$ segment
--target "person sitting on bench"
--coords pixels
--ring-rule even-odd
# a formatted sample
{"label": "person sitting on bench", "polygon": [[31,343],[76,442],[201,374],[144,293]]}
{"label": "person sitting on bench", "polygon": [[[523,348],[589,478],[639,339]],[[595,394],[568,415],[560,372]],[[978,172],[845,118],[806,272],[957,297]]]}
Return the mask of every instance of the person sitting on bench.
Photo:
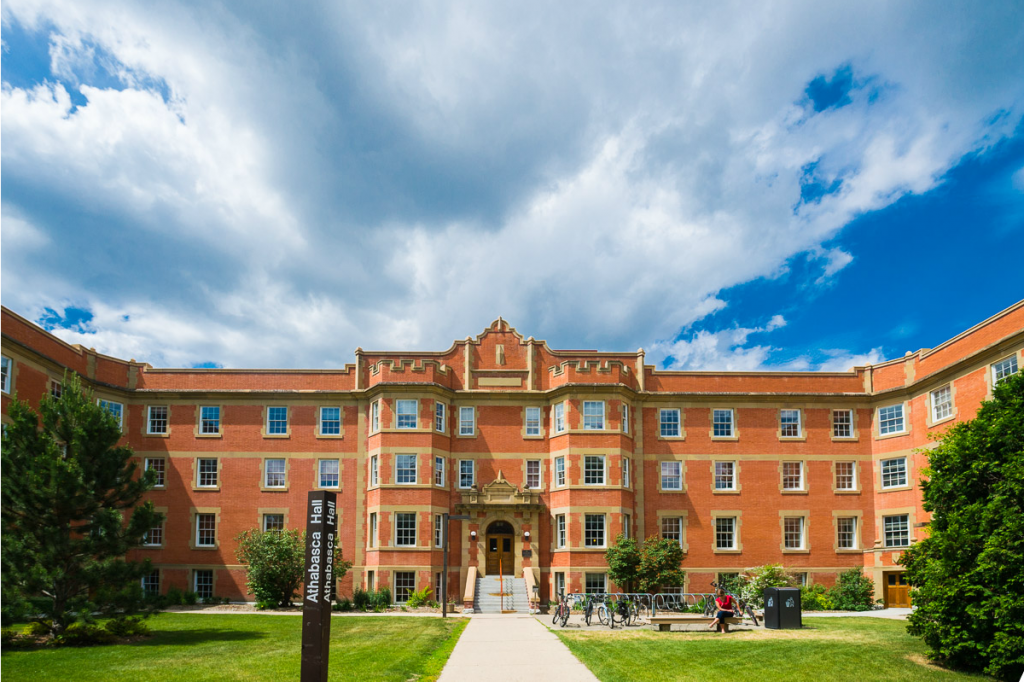
{"label": "person sitting on bench", "polygon": [[727,631],[727,624],[724,619],[733,617],[738,607],[733,596],[726,593],[724,589],[718,588],[715,600],[718,611],[716,617],[709,626],[709,630],[717,628],[723,633]]}

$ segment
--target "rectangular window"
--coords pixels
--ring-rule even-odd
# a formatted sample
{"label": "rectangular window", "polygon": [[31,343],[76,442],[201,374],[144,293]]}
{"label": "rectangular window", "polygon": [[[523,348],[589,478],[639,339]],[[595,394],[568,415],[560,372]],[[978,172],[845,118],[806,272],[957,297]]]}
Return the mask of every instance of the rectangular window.
{"label": "rectangular window", "polygon": [[953,409],[951,387],[948,385],[931,392],[932,420],[937,421],[944,419],[952,415],[952,407]]}
{"label": "rectangular window", "polygon": [[835,484],[836,490],[856,490],[856,468],[854,462],[835,462]]}
{"label": "rectangular window", "polygon": [[557,457],[555,460],[555,487],[563,487],[566,483],[565,461],[564,457]]}
{"label": "rectangular window", "polygon": [[435,486],[445,486],[445,457],[436,456],[435,461],[434,482]]}
{"label": "rectangular window", "polygon": [[198,472],[197,487],[217,487],[218,483],[218,460],[215,458],[200,458],[198,461]]}
{"label": "rectangular window", "polygon": [[586,455],[584,458],[584,485],[604,485],[605,481],[605,457],[598,455]]}
{"label": "rectangular window", "polygon": [[417,410],[418,400],[396,400],[397,426],[398,429],[417,429]]}
{"label": "rectangular window", "polygon": [[787,549],[804,549],[804,517],[787,517],[783,519],[784,533],[784,547]]}
{"label": "rectangular window", "polygon": [[410,596],[415,590],[415,572],[399,571],[395,573],[395,604],[403,604],[408,602]]}
{"label": "rectangular window", "polygon": [[602,514],[585,514],[584,541],[585,547],[605,547],[605,516]]}
{"label": "rectangular window", "polygon": [[371,512],[369,516],[369,545],[372,549],[378,546],[378,517],[376,512]]}
{"label": "rectangular window", "polygon": [[541,464],[540,460],[528,460],[526,463],[526,488],[533,489],[537,489],[541,487]]}
{"label": "rectangular window", "polygon": [[115,417],[119,427],[123,426],[123,404],[117,402],[102,400],[98,401],[99,406]]}
{"label": "rectangular window", "polygon": [[662,490],[682,490],[682,483],[681,462],[672,461],[661,462],[661,486]]}
{"label": "rectangular window", "polygon": [[904,515],[886,516],[883,517],[884,541],[886,547],[904,547],[909,546],[910,542],[909,529],[909,515],[903,514]]}
{"label": "rectangular window", "polygon": [[417,483],[417,455],[413,454],[400,454],[396,456],[396,484],[413,484]]}
{"label": "rectangular window", "polygon": [[375,583],[375,572],[371,570],[372,571],[367,571],[367,589],[370,593],[374,591]]}
{"label": "rectangular window", "polygon": [[625,489],[630,487],[630,464],[631,460],[623,456],[622,463],[622,485]]}
{"label": "rectangular window", "polygon": [[377,455],[372,455],[370,459],[370,483],[371,487],[376,487],[379,483],[379,463]]}
{"label": "rectangular window", "polygon": [[801,412],[797,409],[784,409],[780,411],[780,435],[784,438],[796,438],[801,437],[802,433],[801,424]]}
{"label": "rectangular window", "polygon": [[604,430],[604,401],[584,401],[583,406],[583,430]]}
{"label": "rectangular window", "polygon": [[1018,365],[1016,355],[1012,355],[992,365],[992,374],[993,386],[995,386],[1008,377],[1018,373]]}
{"label": "rectangular window", "polygon": [[735,462],[726,462],[716,461],[714,465],[715,469],[715,490],[736,490],[735,471]]}
{"label": "rectangular window", "polygon": [[475,462],[472,460],[460,460],[459,465],[459,487],[463,489],[472,488],[475,484]]}
{"label": "rectangular window", "polygon": [[475,435],[475,409],[472,407],[460,407],[459,414],[459,434],[462,436],[471,436]]}
{"label": "rectangular window", "polygon": [[199,599],[212,598],[214,593],[214,586],[213,571],[208,569],[198,569],[194,571],[194,591]]}
{"label": "rectangular window", "polygon": [[585,573],[585,592],[588,594],[607,594],[606,581],[606,574],[600,573]]}
{"label": "rectangular window", "polygon": [[166,482],[166,462],[165,458],[145,458],[145,470],[152,470],[155,474],[155,487],[164,487]]}
{"label": "rectangular window", "polygon": [[733,437],[733,409],[715,409],[713,412],[713,437]]}
{"label": "rectangular window", "polygon": [[221,425],[220,406],[202,406],[200,409],[200,434],[219,434]]}
{"label": "rectangular window", "polygon": [[320,435],[326,436],[341,435],[341,407],[320,407],[319,423]]}
{"label": "rectangular window", "polygon": [[555,572],[555,591],[556,595],[560,597],[565,594],[565,572]]}
{"label": "rectangular window", "polygon": [[905,457],[881,460],[882,489],[900,487],[907,485],[907,466]]}
{"label": "rectangular window", "polygon": [[11,375],[12,363],[11,359],[5,356],[0,356],[0,382],[2,382],[2,391],[5,393],[10,393],[11,383]]}
{"label": "rectangular window", "polygon": [[631,519],[631,515],[627,514],[623,514],[623,524],[622,531],[624,538],[629,539],[632,533]]}
{"label": "rectangular window", "polygon": [[803,474],[803,462],[783,462],[782,476],[783,490],[803,490],[804,475]]}
{"label": "rectangular window", "polygon": [[663,517],[661,525],[661,538],[674,541],[678,543],[682,546],[682,517]]}
{"label": "rectangular window", "polygon": [[853,410],[833,410],[833,438],[853,438]]}
{"label": "rectangular window", "polygon": [[379,399],[371,404],[371,420],[370,429],[371,433],[375,433],[379,431],[380,403]]}
{"label": "rectangular window", "polygon": [[146,433],[156,435],[168,433],[168,406],[148,406],[148,429]]}
{"label": "rectangular window", "polygon": [[660,421],[660,437],[679,437],[680,433],[680,409],[659,409]]}
{"label": "rectangular window", "polygon": [[160,546],[163,544],[164,528],[163,524],[150,529],[145,535],[143,539],[143,544],[146,546]]}
{"label": "rectangular window", "polygon": [[567,532],[566,517],[563,513],[556,516],[556,548],[565,548],[567,540]]}
{"label": "rectangular window", "polygon": [[216,514],[196,514],[196,547],[216,547]]}
{"label": "rectangular window", "polygon": [[629,404],[623,403],[622,406],[622,432],[629,434],[630,408]]}
{"label": "rectangular window", "polygon": [[275,406],[277,407],[267,407],[267,428],[266,433],[269,435],[286,435],[288,432],[288,407]]}
{"label": "rectangular window", "polygon": [[837,547],[840,549],[856,549],[856,517],[839,517],[837,520]]}
{"label": "rectangular window", "polygon": [[903,404],[879,408],[878,412],[879,422],[879,431],[880,435],[885,435],[895,433],[901,433],[905,430],[904,425]]}
{"label": "rectangular window", "polygon": [[159,569],[156,569],[147,574],[142,577],[142,587],[146,595],[160,595],[160,573]]}
{"label": "rectangular window", "polygon": [[340,484],[340,473],[339,460],[335,459],[325,459],[319,461],[319,488],[338,488]]}
{"label": "rectangular window", "polygon": [[435,514],[434,521],[434,548],[443,548],[443,516],[440,514]]}
{"label": "rectangular window", "polygon": [[416,546],[416,513],[395,513],[395,542],[396,546]]}
{"label": "rectangular window", "polygon": [[541,411],[539,407],[527,407],[525,410],[526,423],[525,424],[525,434],[528,436],[537,436],[541,435]]}
{"label": "rectangular window", "polygon": [[446,433],[446,404],[439,402],[435,402],[435,430],[441,433]]}
{"label": "rectangular window", "polygon": [[716,548],[722,550],[731,550],[736,548],[736,521],[735,517],[719,517],[715,519],[716,539]]}
{"label": "rectangular window", "polygon": [[564,432],[566,430],[565,419],[565,404],[564,403],[558,403],[554,405],[554,428],[555,432],[560,433]]}
{"label": "rectangular window", "polygon": [[60,399],[62,395],[62,382],[55,380],[51,380],[50,393],[52,398],[56,400]]}
{"label": "rectangular window", "polygon": [[265,459],[265,488],[284,488],[286,484],[286,459]]}
{"label": "rectangular window", "polygon": [[263,532],[278,531],[284,531],[284,514],[263,514]]}

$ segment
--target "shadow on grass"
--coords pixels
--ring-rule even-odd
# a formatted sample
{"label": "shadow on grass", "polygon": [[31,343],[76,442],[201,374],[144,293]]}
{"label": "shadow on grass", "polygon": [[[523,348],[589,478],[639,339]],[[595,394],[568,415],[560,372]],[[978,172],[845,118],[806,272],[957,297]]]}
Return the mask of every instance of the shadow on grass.
{"label": "shadow on grass", "polygon": [[194,645],[215,642],[232,642],[265,639],[270,636],[265,633],[255,631],[205,628],[179,631],[159,631],[152,637],[136,642],[135,646],[175,646]]}

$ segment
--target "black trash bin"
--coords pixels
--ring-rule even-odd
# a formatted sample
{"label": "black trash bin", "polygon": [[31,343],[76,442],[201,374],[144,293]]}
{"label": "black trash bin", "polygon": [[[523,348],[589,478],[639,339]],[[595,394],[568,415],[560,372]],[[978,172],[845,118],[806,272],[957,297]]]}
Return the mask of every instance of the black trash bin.
{"label": "black trash bin", "polygon": [[800,595],[800,588],[766,588],[764,592],[764,624],[766,628],[775,629],[798,629],[802,627],[802,619]]}

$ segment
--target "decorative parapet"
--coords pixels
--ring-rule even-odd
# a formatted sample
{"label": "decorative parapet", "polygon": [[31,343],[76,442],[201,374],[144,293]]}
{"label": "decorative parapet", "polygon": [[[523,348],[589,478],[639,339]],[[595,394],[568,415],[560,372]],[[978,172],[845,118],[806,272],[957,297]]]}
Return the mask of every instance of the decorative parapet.
{"label": "decorative parapet", "polygon": [[583,374],[590,373],[591,369],[596,367],[597,373],[610,373],[612,370],[612,365],[618,365],[622,374],[628,376],[631,372],[630,367],[621,360],[605,359],[588,359],[584,360],[565,360],[557,365],[552,365],[548,369],[552,376],[560,376],[564,373],[567,366],[571,365],[578,374]]}
{"label": "decorative parapet", "polygon": [[391,372],[396,373],[404,373],[407,369],[414,373],[425,373],[428,365],[435,367],[438,373],[447,374],[449,369],[448,365],[429,359],[423,359],[403,358],[399,359],[383,358],[372,364],[368,368],[370,376],[379,374],[383,365],[387,364]]}
{"label": "decorative parapet", "polygon": [[521,490],[504,478],[503,473],[499,470],[497,478],[493,481],[485,485],[479,490],[471,490],[462,493],[461,508],[497,507],[529,508],[538,505],[540,501],[537,493],[526,490]]}

